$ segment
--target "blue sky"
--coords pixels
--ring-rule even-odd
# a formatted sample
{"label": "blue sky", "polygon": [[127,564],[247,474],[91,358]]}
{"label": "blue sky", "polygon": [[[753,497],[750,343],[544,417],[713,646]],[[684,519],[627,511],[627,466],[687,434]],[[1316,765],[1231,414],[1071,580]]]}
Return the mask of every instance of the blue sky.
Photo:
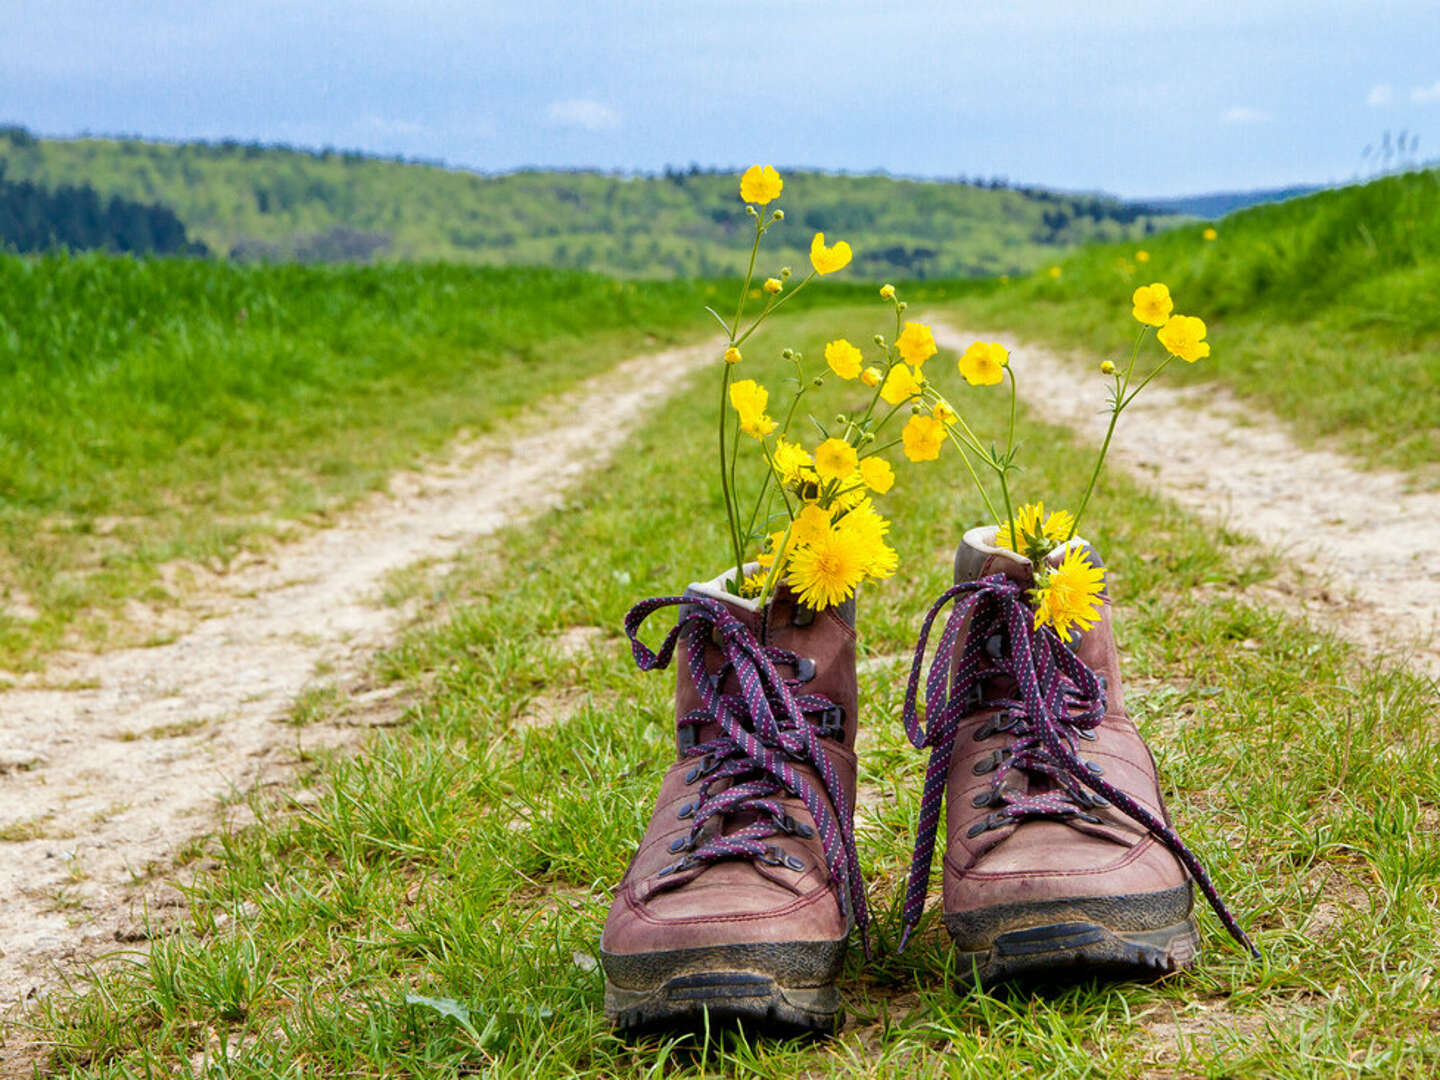
{"label": "blue sky", "polygon": [[1440,4],[1435,0],[1218,0],[1168,3],[904,2],[702,0],[498,3],[452,0],[69,2],[65,0],[0,0],[0,123],[21,123],[42,134],[127,133],[170,139],[231,137],[419,156],[494,172],[528,165],[657,170],[668,164],[731,167],[753,162],[926,176],[1003,175],[1014,181],[1140,196],[1347,179],[1370,169],[1360,155],[1386,131],[1419,134],[1419,159],[1440,157]]}

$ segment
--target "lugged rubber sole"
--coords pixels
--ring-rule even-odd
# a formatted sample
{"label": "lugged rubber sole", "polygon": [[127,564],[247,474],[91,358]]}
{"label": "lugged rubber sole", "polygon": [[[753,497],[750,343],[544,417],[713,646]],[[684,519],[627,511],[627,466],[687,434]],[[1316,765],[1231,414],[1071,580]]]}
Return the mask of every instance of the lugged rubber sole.
{"label": "lugged rubber sole", "polygon": [[707,1027],[739,1026],[764,1034],[784,1037],[834,1034],[844,1021],[836,982],[844,958],[844,940],[723,946],[622,955],[601,952],[606,974],[605,1015],[622,1035],[639,1035],[654,1032],[701,1032]]}
{"label": "lugged rubber sole", "polygon": [[1003,905],[944,917],[963,971],[985,987],[1004,981],[1063,983],[1092,977],[1153,979],[1191,966],[1199,956],[1199,933],[1193,917],[1192,889],[1189,883],[1157,893]]}

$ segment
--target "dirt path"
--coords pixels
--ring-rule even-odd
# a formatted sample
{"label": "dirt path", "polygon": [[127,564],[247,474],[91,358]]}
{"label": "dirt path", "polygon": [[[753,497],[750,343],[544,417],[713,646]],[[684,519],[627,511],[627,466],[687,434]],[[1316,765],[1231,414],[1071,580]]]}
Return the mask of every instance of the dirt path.
{"label": "dirt path", "polygon": [[162,923],[180,896],[152,874],[171,865],[187,841],[215,827],[223,798],[294,772],[298,747],[345,744],[376,723],[393,723],[402,708],[385,690],[360,694],[340,722],[322,722],[299,729],[286,723],[298,694],[317,682],[354,685],[373,651],[393,638],[398,614],[378,601],[388,574],[422,562],[445,562],[476,537],[555,504],[570,483],[617,448],[640,418],[717,351],[708,344],[635,358],[533,411],[500,436],[457,447],[445,466],[395,477],[390,492],[333,527],[274,551],[268,559],[220,579],[218,594],[202,598],[211,615],[170,645],[55,658],[44,677],[0,695],[0,1019],[18,1003],[83,970],[97,954],[127,949],[146,939],[146,914]]}
{"label": "dirt path", "polygon": [[[1153,382],[1122,417],[1111,451],[1112,462],[1147,479],[1180,504],[1287,555],[1310,583],[1275,597],[1287,606],[1311,609],[1325,625],[1373,652],[1402,657],[1419,670],[1440,678],[1440,493],[1414,493],[1402,474],[1358,470],[1339,454],[1299,448],[1279,422],[1256,413],[1221,387],[1180,388]],[[1064,424],[1099,443],[1105,430],[1104,385],[1092,359],[1066,357],[1041,346],[1019,342],[1010,333],[963,331],[940,319],[932,324],[938,341],[962,349],[975,339],[1005,341],[1025,376],[1020,385],[1030,407],[1047,419]]]}

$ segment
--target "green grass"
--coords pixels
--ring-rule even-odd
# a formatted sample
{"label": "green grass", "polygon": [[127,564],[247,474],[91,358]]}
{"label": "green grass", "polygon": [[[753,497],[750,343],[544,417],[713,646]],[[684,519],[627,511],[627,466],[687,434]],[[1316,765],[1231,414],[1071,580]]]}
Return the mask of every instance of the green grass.
{"label": "green grass", "polygon": [[[727,557],[708,436],[716,387],[705,377],[635,432],[629,446],[553,512],[495,538],[444,585],[450,617],[413,633],[379,660],[379,677],[411,683],[419,697],[406,726],[382,734],[357,759],[318,761],[304,805],[255,798],[259,825],[215,839],[216,868],[197,873],[186,926],[102,975],[88,996],[52,1001],[39,1021],[54,1075],[109,1077],[175,1073],[222,1061],[224,1076],[809,1076],[830,1075],[1326,1077],[1372,1075],[1430,1077],[1440,1065],[1440,843],[1440,747],[1432,736],[1437,690],[1251,601],[1246,588],[1272,575],[1274,560],[1115,476],[1086,528],[1109,555],[1131,706],[1157,751],[1175,819],[1267,955],[1252,963],[1203,915],[1204,959],[1198,969],[1158,985],[1085,985],[1048,995],[973,992],[955,981],[945,932],[931,912],[913,948],[893,954],[924,765],[897,721],[905,663],[881,663],[862,675],[862,782],[886,795],[859,828],[879,952],[868,965],[854,948],[842,986],[851,1023],[837,1040],[815,1044],[714,1039],[702,1046],[625,1045],[606,1030],[596,952],[610,890],[620,879],[672,751],[671,676],[636,673],[618,627],[629,604],[715,572]],[[946,583],[954,543],[981,512],[948,451],[939,464],[903,468],[885,504],[902,561],[898,579],[861,596],[862,660],[908,654],[921,612]],[[745,372],[778,383],[780,368],[758,359],[789,343],[814,356],[837,331],[859,341],[884,325],[878,309],[808,314],[747,353]],[[1064,502],[1084,483],[1086,461],[1063,432],[1022,417],[1031,490]],[[974,394],[972,414],[987,431],[1000,423],[1001,396]],[[573,652],[574,627],[601,627]],[[845,407],[848,393],[831,388],[825,409]]]}
{"label": "green grass", "polygon": [[0,583],[0,667],[24,666],[61,640],[113,641],[115,605],[132,597],[164,604],[172,590],[156,576],[157,565],[181,558],[214,568],[288,523],[311,520],[385,484],[390,471],[439,450],[460,431],[481,432],[543,393],[561,389],[633,352],[706,332],[699,311],[716,284],[619,282],[574,272],[426,266],[348,267],[247,267],[196,261],[86,256],[0,259]]}
{"label": "green grass", "polygon": [[[216,253],[256,257],[427,259],[494,265],[550,265],[645,277],[738,275],[744,271],[749,223],[738,195],[738,173],[674,172],[658,177],[570,170],[528,171],[493,175],[328,151],[314,152],[234,144],[168,144],[129,139],[37,139],[0,130],[0,165],[8,179],[52,186],[90,184],[104,195],[165,204]],[[856,242],[856,266],[868,276],[945,278],[1023,271],[1088,241],[1142,236],[1183,219],[1172,215],[1142,213],[1112,198],[872,176],[840,176],[786,169],[782,205],[790,219],[772,238],[778,261],[803,266],[814,230]]]}
{"label": "green grass", "polygon": [[1165,377],[1192,382],[1217,380],[1287,420],[1305,439],[1330,439],[1365,462],[1413,471],[1422,480],[1435,481],[1440,460],[1440,171],[1412,173],[1236,213],[1219,222],[1216,241],[1203,241],[1201,226],[1188,226],[1146,239],[1149,263],[1135,263],[1136,245],[1096,245],[1063,262],[1059,280],[1045,275],[1003,286],[965,305],[957,315],[973,322],[1006,326],[1025,336],[1103,356],[1127,355],[1132,336],[1121,317],[1136,286],[1159,280],[1169,285],[1180,313],[1200,315],[1208,323],[1214,355],[1190,368],[1180,364]]}

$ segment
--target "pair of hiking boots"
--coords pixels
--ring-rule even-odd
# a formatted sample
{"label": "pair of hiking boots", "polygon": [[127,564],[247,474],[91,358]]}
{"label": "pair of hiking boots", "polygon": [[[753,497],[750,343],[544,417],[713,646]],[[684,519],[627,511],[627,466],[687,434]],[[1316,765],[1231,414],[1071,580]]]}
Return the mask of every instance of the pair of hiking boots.
{"label": "pair of hiking boots", "polygon": [[[636,660],[646,670],[677,664],[677,758],[664,777],[651,821],[614,898],[601,941],[607,1017],[622,1031],[687,1028],[708,1021],[737,1021],[776,1033],[832,1032],[843,1022],[837,985],[850,932],[869,924],[854,838],[857,707],[854,602],[815,613],[782,587],[763,610],[726,592],[721,579],[635,606],[625,621]],[[1034,584],[1030,562],[993,544],[994,527],[967,532],[956,556],[955,581],[924,621],[906,696],[905,719],[911,740],[930,753],[903,921],[902,946],[924,909],[939,815],[946,813],[942,913],[963,969],[984,985],[1011,978],[1157,975],[1184,968],[1198,955],[1192,884],[1199,884],[1231,930],[1244,941],[1201,868],[1170,827],[1152,755],[1125,711],[1107,597],[1099,622],[1067,647],[1052,633],[1037,633],[1023,594]],[[669,604],[681,607],[676,625],[654,653],[638,638],[644,618]],[[923,725],[916,706],[927,640],[945,605],[951,605],[928,678]]]}

